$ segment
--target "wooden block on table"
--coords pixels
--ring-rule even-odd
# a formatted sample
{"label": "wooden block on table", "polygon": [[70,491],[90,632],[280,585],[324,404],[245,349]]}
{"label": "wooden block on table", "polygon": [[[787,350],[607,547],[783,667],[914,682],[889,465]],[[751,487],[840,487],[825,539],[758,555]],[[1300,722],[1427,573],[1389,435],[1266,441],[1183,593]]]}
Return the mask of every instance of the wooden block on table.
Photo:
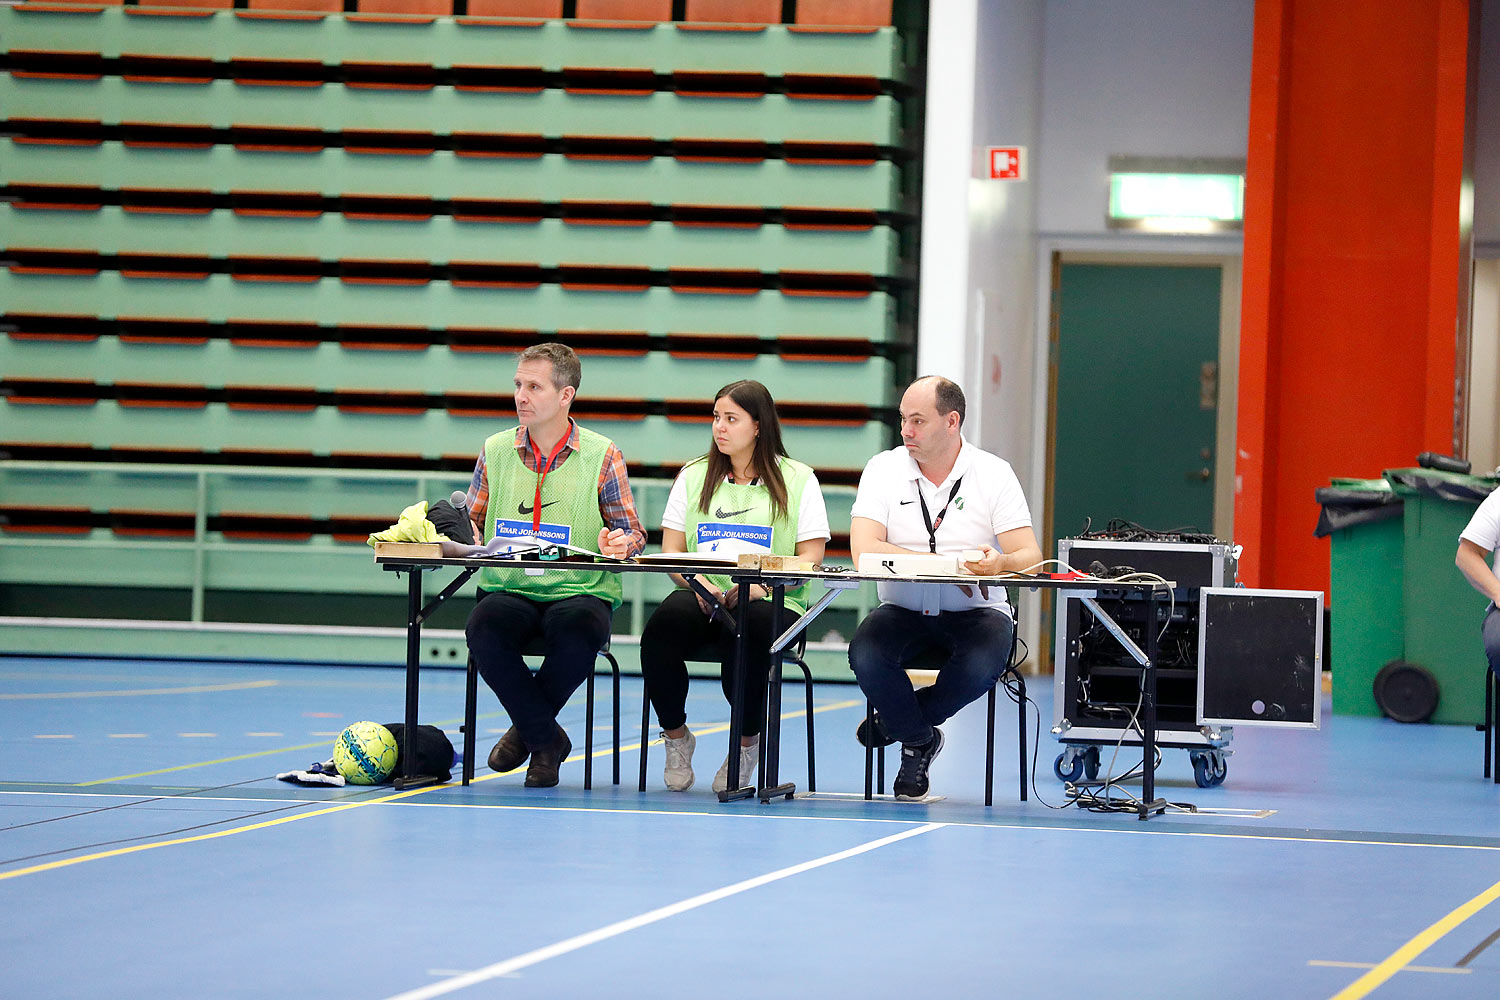
{"label": "wooden block on table", "polygon": [[441,543],[376,541],[374,545],[375,556],[423,558],[438,558],[442,557]]}
{"label": "wooden block on table", "polygon": [[799,559],[796,555],[790,556],[754,553],[743,553],[738,556],[738,568],[756,568],[764,570],[781,571],[790,571],[809,570],[813,567],[811,562]]}

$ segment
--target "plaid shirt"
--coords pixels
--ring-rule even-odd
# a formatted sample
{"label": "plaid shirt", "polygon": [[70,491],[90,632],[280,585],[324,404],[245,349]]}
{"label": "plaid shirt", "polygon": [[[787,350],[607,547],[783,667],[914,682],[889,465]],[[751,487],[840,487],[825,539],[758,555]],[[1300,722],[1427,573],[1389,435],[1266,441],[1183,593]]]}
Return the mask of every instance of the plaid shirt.
{"label": "plaid shirt", "polygon": [[[599,475],[597,487],[601,517],[608,528],[625,530],[629,534],[628,555],[632,556],[644,550],[646,536],[635,508],[623,455],[617,446],[611,442]],[[579,432],[577,423],[570,418],[567,441],[547,470],[539,469],[539,462],[546,460],[531,447],[527,429],[523,426],[516,430],[515,446],[524,465],[533,472],[550,472],[560,466],[578,448]],[[485,454],[481,448],[468,492],[468,505],[477,540],[484,540],[489,488]],[[598,540],[589,539],[590,546]]]}

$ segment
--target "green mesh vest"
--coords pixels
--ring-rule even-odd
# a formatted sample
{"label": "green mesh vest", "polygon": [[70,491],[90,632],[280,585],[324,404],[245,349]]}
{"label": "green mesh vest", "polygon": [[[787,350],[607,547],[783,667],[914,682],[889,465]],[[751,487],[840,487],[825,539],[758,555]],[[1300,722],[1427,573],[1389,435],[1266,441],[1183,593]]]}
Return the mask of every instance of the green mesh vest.
{"label": "green mesh vest", "polygon": [[[699,544],[715,538],[735,537],[765,545],[778,555],[795,555],[802,492],[812,471],[809,466],[783,457],[779,463],[788,494],[788,509],[783,517],[773,520],[770,493],[763,485],[719,483],[707,511],[696,509],[707,470],[707,461],[692,462],[682,473],[687,493],[687,509],[684,522],[687,552],[697,551]],[[786,603],[798,614],[805,610],[807,585],[786,591]],[[729,577],[714,576],[705,578],[714,586],[722,589],[730,585]]]}
{"label": "green mesh vest", "polygon": [[[545,476],[540,498],[542,538],[596,550],[600,531],[605,526],[599,509],[598,476],[612,441],[579,425],[579,446]],[[489,492],[484,534],[486,543],[498,534],[532,534],[537,473],[527,468],[515,446],[517,427],[489,436],[484,446]],[[550,571],[528,577],[523,570],[481,569],[478,584],[484,590],[501,590],[545,603],[579,595],[592,595],[617,608],[623,598],[619,574],[608,572]]]}

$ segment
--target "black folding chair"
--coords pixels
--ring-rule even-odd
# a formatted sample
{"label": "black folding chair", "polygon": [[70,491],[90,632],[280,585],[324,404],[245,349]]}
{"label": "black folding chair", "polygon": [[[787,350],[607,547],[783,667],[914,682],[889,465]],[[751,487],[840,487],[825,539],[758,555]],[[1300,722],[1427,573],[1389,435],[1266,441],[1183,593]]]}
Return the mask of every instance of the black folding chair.
{"label": "black folding chair", "polygon": [[[467,661],[464,723],[461,729],[464,737],[463,785],[468,785],[474,776],[476,714],[478,669],[471,655]],[[609,662],[612,680],[613,746],[613,784],[618,785],[620,780],[620,669],[607,641],[597,654]],[[594,672],[590,671],[586,680],[586,721],[583,788],[591,789],[594,727]],[[541,638],[536,638],[523,652],[524,657],[544,656],[545,651]]]}
{"label": "black folding chair", "polygon": [[[797,640],[795,645],[784,650],[781,669],[783,683],[788,663],[797,666],[804,677],[806,706],[805,710],[808,765],[808,791],[816,791],[815,748],[815,723],[813,697],[813,678],[804,657],[806,640],[803,636]],[[639,791],[645,792],[647,779],[649,734],[651,726],[651,708],[649,694],[643,680],[642,691],[642,702],[639,781]],[[685,659],[689,662],[721,662],[717,645],[706,643]],[[767,741],[762,738],[760,746],[761,755],[760,772],[764,776],[764,755]]]}
{"label": "black folding chair", "polygon": [[1500,716],[1500,699],[1497,699],[1497,687],[1495,673],[1486,662],[1485,673],[1485,715],[1483,727],[1484,737],[1484,778],[1492,778],[1496,784],[1500,784],[1500,735],[1494,732],[1495,722]]}
{"label": "black folding chair", "polygon": [[[1026,698],[1026,682],[1015,659],[1018,642],[1018,628],[1013,628],[1012,638],[1006,658],[1006,667],[988,693],[987,702],[985,792],[985,806],[992,806],[995,747],[995,722],[998,691],[1008,675],[1013,677],[1016,685],[1018,722],[1019,799],[1027,801],[1027,753],[1028,739],[1025,710]],[[885,794],[885,755],[872,746],[866,747],[865,780],[865,799],[870,800],[875,792]],[[918,655],[908,668],[935,670],[942,666],[946,654],[935,648]],[[873,733],[875,723],[873,705],[866,700],[866,732]],[[1015,607],[1013,596],[1010,604]]]}

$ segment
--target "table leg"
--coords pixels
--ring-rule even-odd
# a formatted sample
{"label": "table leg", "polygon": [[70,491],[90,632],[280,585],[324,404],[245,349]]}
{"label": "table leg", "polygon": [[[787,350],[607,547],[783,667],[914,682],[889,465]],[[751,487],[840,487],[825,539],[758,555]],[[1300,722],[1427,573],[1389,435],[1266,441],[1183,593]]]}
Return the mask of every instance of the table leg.
{"label": "table leg", "polygon": [[[782,701],[781,671],[783,662],[783,650],[777,649],[771,656],[768,690],[768,707],[762,741],[762,784],[760,795],[761,803],[769,803],[772,798],[779,796],[790,799],[795,795],[795,784],[779,782],[780,720]],[[773,606],[771,628],[772,636],[779,632],[785,601],[785,584],[775,584],[772,588]]]}
{"label": "table leg", "polygon": [[726,790],[717,794],[721,803],[753,796],[757,790],[753,787],[741,787],[740,761],[740,733],[743,724],[744,710],[744,675],[743,666],[748,658],[748,636],[745,626],[747,609],[750,601],[751,584],[747,579],[737,583],[737,598],[734,610],[737,632],[734,661],[732,668],[729,747]]}
{"label": "table leg", "polygon": [[1143,717],[1142,721],[1143,773],[1142,797],[1138,818],[1144,822],[1152,813],[1165,812],[1166,802],[1155,797],[1154,780],[1157,728],[1157,679],[1155,670],[1158,648],[1157,598],[1155,588],[1147,592],[1145,603],[1144,651],[1148,662],[1143,668],[1142,687]]}
{"label": "table leg", "polygon": [[[401,758],[404,770],[414,762],[414,737],[419,711],[420,632],[422,619],[420,570],[409,571],[405,711]],[[394,780],[392,785],[398,790],[436,783],[436,776],[407,774]]]}

